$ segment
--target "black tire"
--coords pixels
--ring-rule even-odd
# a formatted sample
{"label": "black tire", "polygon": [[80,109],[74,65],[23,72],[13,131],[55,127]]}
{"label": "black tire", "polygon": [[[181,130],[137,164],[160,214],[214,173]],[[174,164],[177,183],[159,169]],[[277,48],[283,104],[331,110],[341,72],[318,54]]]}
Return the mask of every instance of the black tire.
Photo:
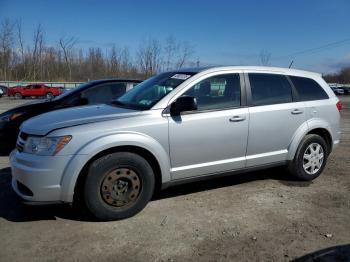
{"label": "black tire", "polygon": [[54,95],[50,92],[46,94],[46,98],[50,100],[54,98]]}
{"label": "black tire", "polygon": [[23,97],[21,93],[17,92],[14,94],[15,99],[23,99]]}
{"label": "black tire", "polygon": [[[325,140],[321,136],[314,134],[307,134],[303,139],[299,145],[293,160],[288,164],[288,169],[291,175],[300,180],[309,181],[314,179],[318,177],[322,172],[326,164],[329,152],[329,149]],[[323,159],[322,163],[319,168],[315,173],[311,174],[306,171],[303,166],[304,164],[304,155],[309,146],[313,145],[317,144],[321,146],[323,151]]]}
{"label": "black tire", "polygon": [[[84,197],[87,209],[96,217],[101,220],[117,220],[130,217],[141,211],[147,204],[150,200],[154,192],[155,182],[154,174],[151,165],[143,158],[136,154],[128,152],[118,152],[116,153],[108,154],[92,162],[89,168],[84,187]],[[140,191],[135,195],[127,195],[127,200],[132,202],[121,207],[112,205],[119,203],[124,203],[125,200],[117,200],[119,187],[118,183],[125,183],[125,179],[128,179],[126,171],[119,176],[117,170],[131,170],[130,181],[126,181],[126,186],[123,184],[124,188],[124,192],[121,194],[133,194],[133,190],[137,187]],[[107,197],[111,199],[114,203],[109,203],[106,198],[106,192],[103,191],[106,187],[104,183],[111,178],[110,173],[114,178],[107,182],[111,184],[110,191],[107,192]],[[137,176],[139,185],[134,187],[133,180],[136,180],[135,173]],[[121,178],[120,176],[125,176]]]}

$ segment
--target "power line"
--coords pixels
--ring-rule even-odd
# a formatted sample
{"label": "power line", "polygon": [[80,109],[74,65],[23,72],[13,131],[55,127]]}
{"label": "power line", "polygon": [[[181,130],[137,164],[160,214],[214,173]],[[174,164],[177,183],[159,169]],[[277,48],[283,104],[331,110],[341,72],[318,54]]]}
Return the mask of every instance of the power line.
{"label": "power line", "polygon": [[350,44],[350,38],[347,38],[342,40],[330,43],[320,46],[296,52],[286,55],[278,57],[276,58],[279,59],[286,58],[295,57],[302,54],[313,53],[323,50],[346,44]]}

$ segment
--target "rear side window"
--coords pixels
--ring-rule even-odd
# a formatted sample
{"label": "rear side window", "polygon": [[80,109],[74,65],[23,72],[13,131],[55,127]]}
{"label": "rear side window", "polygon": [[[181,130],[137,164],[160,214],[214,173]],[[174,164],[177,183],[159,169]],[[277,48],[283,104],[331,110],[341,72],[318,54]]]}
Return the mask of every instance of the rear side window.
{"label": "rear side window", "polygon": [[308,78],[292,76],[289,76],[295,87],[297,91],[299,96],[299,100],[301,101],[318,100],[327,99],[329,98],[325,91],[323,89],[315,80]]}
{"label": "rear side window", "polygon": [[267,105],[285,103],[292,102],[292,88],[287,78],[283,75],[274,74],[270,74],[250,73],[249,76],[252,98],[252,104],[256,106],[263,105]]}

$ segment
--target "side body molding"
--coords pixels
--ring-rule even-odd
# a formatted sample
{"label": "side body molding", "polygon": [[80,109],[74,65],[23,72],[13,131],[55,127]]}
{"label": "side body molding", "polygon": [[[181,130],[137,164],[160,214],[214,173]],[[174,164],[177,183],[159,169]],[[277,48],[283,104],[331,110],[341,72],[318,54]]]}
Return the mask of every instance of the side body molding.
{"label": "side body molding", "polygon": [[114,147],[123,146],[136,146],[147,150],[154,155],[158,162],[161,170],[162,182],[163,183],[169,182],[171,178],[170,175],[170,161],[168,153],[161,144],[151,137],[140,133],[130,132],[117,132],[119,133],[109,134],[105,136],[99,137],[93,140],[79,149],[68,165],[64,172],[61,182],[61,199],[65,202],[72,202],[76,183],[79,175],[86,163],[96,155],[103,151]]}

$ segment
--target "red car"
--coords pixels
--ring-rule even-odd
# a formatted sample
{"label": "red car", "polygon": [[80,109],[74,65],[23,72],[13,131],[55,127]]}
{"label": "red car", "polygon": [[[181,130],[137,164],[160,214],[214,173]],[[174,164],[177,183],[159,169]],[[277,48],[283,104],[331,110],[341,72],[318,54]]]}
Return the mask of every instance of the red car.
{"label": "red car", "polygon": [[41,97],[45,96],[46,98],[51,99],[61,94],[61,89],[58,87],[51,87],[47,86],[44,84],[29,84],[31,85],[23,86],[17,86],[12,88],[8,88],[7,93],[8,96],[13,96],[18,99],[35,96],[36,97]]}

